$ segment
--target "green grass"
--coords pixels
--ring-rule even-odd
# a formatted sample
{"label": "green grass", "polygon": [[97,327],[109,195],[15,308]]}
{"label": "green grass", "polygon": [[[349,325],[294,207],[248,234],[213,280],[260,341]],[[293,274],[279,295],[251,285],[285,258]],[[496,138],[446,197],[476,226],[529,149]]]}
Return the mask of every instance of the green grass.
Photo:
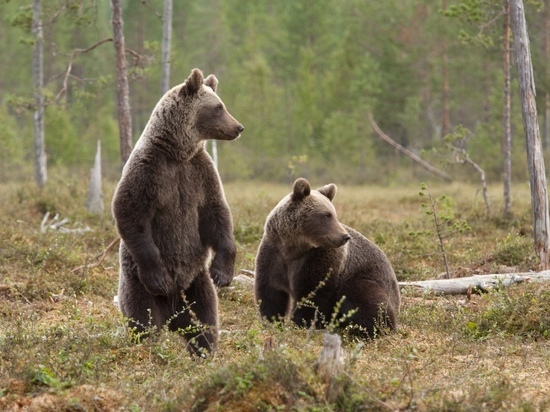
{"label": "green grass", "polygon": [[[221,335],[218,353],[206,360],[190,358],[180,337],[164,330],[139,344],[134,344],[112,299],[117,290],[118,260],[116,251],[110,252],[100,266],[87,268],[116,236],[109,208],[114,182],[104,186],[106,211],[99,217],[85,212],[86,179],[53,175],[47,188],[40,194],[31,183],[3,184],[0,188],[0,410],[109,411],[114,410],[137,411],[329,411],[412,410],[475,411],[480,410],[537,411],[550,407],[550,344],[550,291],[545,284],[521,284],[484,295],[438,297],[404,289],[398,330],[369,343],[343,336],[345,362],[336,400],[327,402],[324,384],[314,370],[322,346],[323,332],[295,328],[292,324],[266,325],[259,320],[250,283],[236,283],[219,291]],[[437,278],[444,270],[435,239],[428,235],[410,235],[433,229],[422,210],[418,187],[340,187],[335,203],[341,221],[356,228],[380,245],[393,264],[400,281]],[[450,269],[454,276],[537,269],[531,232],[529,187],[513,187],[513,218],[485,217],[483,202],[474,185],[429,185],[435,197],[444,194],[452,198],[455,218],[466,221],[473,230],[448,237],[446,245]],[[237,269],[252,270],[266,215],[292,186],[257,182],[225,184],[225,191],[233,213],[238,250]],[[46,211],[71,219],[68,227],[90,226],[94,231],[82,234],[42,233],[39,225]],[[489,191],[494,213],[501,209],[501,188],[497,184]],[[329,182],[312,182],[315,187]]]}

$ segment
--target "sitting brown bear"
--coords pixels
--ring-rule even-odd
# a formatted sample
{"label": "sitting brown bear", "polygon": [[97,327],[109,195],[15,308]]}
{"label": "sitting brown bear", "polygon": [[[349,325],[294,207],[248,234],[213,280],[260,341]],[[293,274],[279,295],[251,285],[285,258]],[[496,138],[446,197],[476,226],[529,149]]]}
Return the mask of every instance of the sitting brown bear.
{"label": "sitting brown bear", "polygon": [[400,293],[394,271],[386,256],[380,248],[358,232],[338,221],[332,201],[336,193],[336,185],[330,184],[312,191],[307,180],[300,178],[294,184],[293,191],[283,199],[268,215],[256,260],[255,277],[255,296],[261,316],[270,320],[278,320],[290,313],[293,320],[297,325],[327,327],[336,309],[339,317],[347,320],[338,327],[352,326],[351,330],[372,338],[384,327],[395,329],[400,306]]}

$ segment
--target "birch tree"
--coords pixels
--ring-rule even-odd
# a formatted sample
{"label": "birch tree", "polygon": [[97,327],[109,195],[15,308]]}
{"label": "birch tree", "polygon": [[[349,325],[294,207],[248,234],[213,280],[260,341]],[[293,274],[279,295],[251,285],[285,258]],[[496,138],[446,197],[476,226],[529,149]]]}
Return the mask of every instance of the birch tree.
{"label": "birch tree", "polygon": [[161,87],[161,96],[169,89],[170,81],[170,60],[171,48],[172,26],[172,18],[173,0],[164,0],[163,30],[162,47],[162,64]]}
{"label": "birch tree", "polygon": [[502,151],[504,160],[503,171],[503,189],[504,205],[503,212],[504,216],[510,216],[511,212],[511,169],[512,163],[511,158],[512,144],[511,121],[511,93],[510,89],[511,71],[511,54],[510,45],[511,41],[510,24],[510,5],[508,0],[504,0],[504,16],[503,63],[504,85],[503,120],[503,132]]}
{"label": "birch tree", "polygon": [[545,84],[546,82],[544,101],[545,101],[544,114],[544,123],[543,146],[546,148],[550,147],[550,62],[550,1],[545,0],[544,4],[543,21],[543,55],[546,61],[545,72]]}
{"label": "birch tree", "polygon": [[548,201],[545,168],[538,122],[535,95],[535,87],[528,35],[523,0],[510,0],[511,19],[517,63],[523,121],[526,139],[527,157],[530,179],[531,197],[533,220],[535,251],[540,261],[540,266],[543,271],[550,267],[549,257],[550,235]]}
{"label": "birch tree", "polygon": [[121,0],[111,0],[113,35],[116,63],[116,84],[117,106],[117,113],[119,130],[120,152],[122,165],[124,165],[128,159],[132,150],[133,145],[132,136],[132,129],[129,96],[129,89],[127,73],[127,67],[125,43],[123,28],[123,24]]}
{"label": "birch tree", "polygon": [[45,141],[44,118],[45,107],[43,91],[44,76],[43,71],[43,47],[42,10],[42,0],[34,0],[32,10],[32,33],[34,37],[33,66],[34,94],[35,105],[34,114],[34,147],[35,179],[39,188],[43,187],[47,180],[47,161],[45,149]]}

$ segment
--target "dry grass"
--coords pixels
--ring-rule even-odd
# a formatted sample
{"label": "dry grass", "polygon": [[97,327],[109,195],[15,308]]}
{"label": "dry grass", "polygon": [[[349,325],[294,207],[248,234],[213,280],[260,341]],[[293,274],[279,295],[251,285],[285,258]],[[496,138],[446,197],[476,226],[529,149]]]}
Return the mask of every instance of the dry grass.
{"label": "dry grass", "polygon": [[[264,325],[258,319],[250,282],[238,282],[219,291],[222,334],[219,351],[208,360],[191,360],[179,336],[164,331],[136,346],[125,333],[124,322],[112,301],[117,289],[117,255],[112,251],[100,267],[72,270],[79,266],[95,262],[95,258],[116,235],[109,211],[98,217],[84,212],[86,189],[85,179],[59,177],[40,195],[31,184],[3,184],[0,189],[0,410],[19,411],[203,411],[296,410],[300,411],[415,410],[475,411],[480,410],[538,411],[550,407],[550,348],[547,341],[550,328],[550,290],[544,285],[524,284],[478,297],[435,297],[404,290],[399,331],[370,342],[360,342],[344,335],[345,371],[341,378],[341,395],[331,404],[324,399],[324,386],[313,370],[322,344],[322,332],[298,329],[290,325]],[[433,238],[409,234],[431,228],[423,213],[417,187],[340,187],[335,203],[341,220],[365,233],[386,251],[401,280],[433,278],[444,270]],[[528,186],[514,186],[514,219],[486,218],[482,200],[473,185],[433,186],[429,189],[434,193],[450,195],[456,217],[468,221],[473,231],[450,237],[446,245],[453,274],[493,273],[511,268],[522,271],[536,269],[532,248]],[[252,270],[255,255],[267,213],[291,187],[259,183],[234,183],[224,186],[234,215],[238,251],[237,268]],[[72,219],[68,226],[87,225],[94,230],[83,235],[39,232],[40,222],[46,210]],[[493,186],[490,195],[495,216],[502,209],[500,187]],[[106,186],[106,205],[110,201],[114,185]]]}

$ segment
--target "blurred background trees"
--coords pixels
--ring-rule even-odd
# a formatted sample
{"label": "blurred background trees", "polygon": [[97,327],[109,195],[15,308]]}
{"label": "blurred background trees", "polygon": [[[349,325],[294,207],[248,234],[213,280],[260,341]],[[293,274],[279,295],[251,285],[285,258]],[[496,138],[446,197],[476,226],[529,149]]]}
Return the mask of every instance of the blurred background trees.
{"label": "blurred background trees", "polygon": [[[395,141],[458,179],[478,180],[477,172],[454,163],[451,152],[445,149],[444,137],[459,125],[471,131],[467,152],[485,170],[488,181],[501,182],[505,162],[502,151],[505,84],[503,49],[505,42],[505,1],[495,0],[384,0],[309,0],[291,1],[206,0],[173,2],[170,65],[170,86],[183,82],[194,66],[217,76],[220,81],[218,92],[233,115],[246,126],[240,141],[218,143],[219,167],[223,181],[253,179],[286,182],[300,175],[318,182],[398,184],[430,178],[427,172],[378,138],[369,124],[367,113],[371,112],[379,127]],[[73,50],[87,48],[113,35],[110,2],[94,0],[51,0],[42,4],[45,123],[45,136],[48,167],[62,167],[86,177],[93,162],[97,141],[101,139],[103,168],[109,178],[116,180],[120,173],[120,151],[118,142],[115,60],[112,44],[107,43],[75,56],[63,96],[58,98]],[[32,65],[35,40],[32,29],[32,2],[0,0],[0,74],[0,179],[33,179],[33,114],[36,109]],[[135,143],[158,99],[161,74],[164,0],[122,1],[133,137]],[[549,125],[550,107],[548,0],[526,3],[541,125]],[[528,182],[528,176],[515,64],[511,68],[511,179]],[[541,136],[548,149],[550,127],[542,127]]]}

